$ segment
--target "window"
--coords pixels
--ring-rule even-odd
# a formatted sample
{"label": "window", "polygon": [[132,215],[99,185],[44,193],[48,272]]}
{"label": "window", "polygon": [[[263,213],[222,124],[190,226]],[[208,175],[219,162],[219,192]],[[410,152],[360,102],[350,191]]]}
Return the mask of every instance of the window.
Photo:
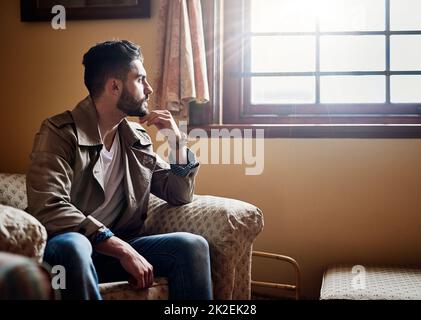
{"label": "window", "polygon": [[[215,14],[213,36],[221,25],[221,50],[214,46],[213,80],[221,69],[221,84],[215,83],[215,88],[221,88],[222,94],[218,99],[219,92],[214,90],[213,120],[220,114],[219,124],[241,125],[291,125],[296,126],[327,125],[341,127],[353,125],[373,130],[374,125],[398,132],[419,131],[421,120],[421,18],[421,1],[417,0],[231,0],[220,2],[221,7],[212,7]],[[223,23],[218,19],[218,8],[221,15]],[[219,70],[217,64],[221,60]]]}

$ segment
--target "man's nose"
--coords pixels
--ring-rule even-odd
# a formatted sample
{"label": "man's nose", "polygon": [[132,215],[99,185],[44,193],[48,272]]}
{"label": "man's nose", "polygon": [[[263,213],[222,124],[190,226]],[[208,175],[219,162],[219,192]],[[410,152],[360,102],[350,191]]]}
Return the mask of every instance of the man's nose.
{"label": "man's nose", "polygon": [[146,84],[144,88],[144,91],[145,95],[149,95],[153,93],[153,89],[149,83],[148,82],[144,83]]}

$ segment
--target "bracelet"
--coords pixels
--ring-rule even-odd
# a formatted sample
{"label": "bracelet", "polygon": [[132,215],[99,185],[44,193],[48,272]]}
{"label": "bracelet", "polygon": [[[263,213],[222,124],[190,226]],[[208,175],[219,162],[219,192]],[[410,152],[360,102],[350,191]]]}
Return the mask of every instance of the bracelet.
{"label": "bracelet", "polygon": [[94,244],[98,244],[98,243],[103,241],[114,236],[113,232],[111,230],[107,229],[106,230],[98,232],[94,237],[92,241]]}

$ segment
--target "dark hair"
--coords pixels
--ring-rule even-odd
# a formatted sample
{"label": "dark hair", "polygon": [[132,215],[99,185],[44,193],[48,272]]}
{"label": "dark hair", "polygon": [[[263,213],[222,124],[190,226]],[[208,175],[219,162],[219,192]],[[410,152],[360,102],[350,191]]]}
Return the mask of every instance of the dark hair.
{"label": "dark hair", "polygon": [[132,60],[140,59],[143,63],[143,57],[139,46],[127,40],[118,40],[114,41],[108,41],[100,43],[89,49],[89,51],[83,55],[83,64],[85,68],[84,81],[89,93],[93,98],[97,98],[103,92],[105,84],[108,78],[115,77],[124,81],[127,79],[127,75],[130,69]]}

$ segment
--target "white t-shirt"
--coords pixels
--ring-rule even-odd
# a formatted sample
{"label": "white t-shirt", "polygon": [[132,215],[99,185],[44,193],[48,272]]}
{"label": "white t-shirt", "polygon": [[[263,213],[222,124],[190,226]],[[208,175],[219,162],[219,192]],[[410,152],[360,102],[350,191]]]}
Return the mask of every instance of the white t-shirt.
{"label": "white t-shirt", "polygon": [[91,215],[105,225],[108,226],[117,218],[124,204],[124,189],[123,182],[124,172],[122,162],[122,158],[120,140],[118,131],[117,129],[110,151],[106,150],[104,145],[100,153],[100,160],[104,179],[103,183],[105,196],[105,199],[101,206],[96,209]]}

